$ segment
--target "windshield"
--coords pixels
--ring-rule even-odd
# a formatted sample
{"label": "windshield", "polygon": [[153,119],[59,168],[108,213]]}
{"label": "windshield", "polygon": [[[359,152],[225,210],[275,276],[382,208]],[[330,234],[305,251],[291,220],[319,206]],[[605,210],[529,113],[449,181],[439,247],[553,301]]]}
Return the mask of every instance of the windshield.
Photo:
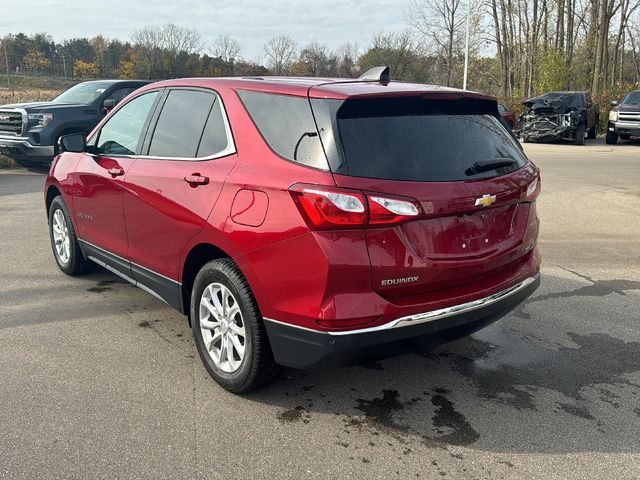
{"label": "windshield", "polygon": [[640,103],[640,91],[635,91],[631,92],[626,96],[622,102],[623,105],[639,105]]}
{"label": "windshield", "polygon": [[80,104],[84,104],[86,105],[91,103],[95,100],[111,86],[111,84],[107,82],[90,82],[88,83],[83,83],[76,85],[52,100],[55,103]]}
{"label": "windshield", "polygon": [[[496,117],[497,111],[496,104],[486,105],[473,100],[449,101],[415,98],[370,100],[348,100],[337,110],[336,119],[339,143],[345,161],[334,171],[342,174],[361,177],[408,181],[459,181],[493,177],[513,171],[528,162],[514,139]],[[326,146],[326,135],[321,131]]]}

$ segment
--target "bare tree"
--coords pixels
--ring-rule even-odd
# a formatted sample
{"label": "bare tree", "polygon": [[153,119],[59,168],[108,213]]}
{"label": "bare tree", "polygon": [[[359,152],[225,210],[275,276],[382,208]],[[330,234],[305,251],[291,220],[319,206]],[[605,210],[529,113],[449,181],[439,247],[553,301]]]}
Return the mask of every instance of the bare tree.
{"label": "bare tree", "polygon": [[161,30],[156,26],[148,26],[137,30],[131,34],[131,39],[136,49],[139,53],[140,59],[143,64],[142,67],[147,78],[152,78],[159,64],[161,55],[161,50],[163,46],[163,35]]}
{"label": "bare tree", "polygon": [[170,63],[166,68],[175,75],[179,73],[180,64],[177,61],[179,54],[187,54],[196,53],[200,51],[202,47],[201,36],[197,30],[178,26],[173,24],[167,24],[163,26],[148,26],[135,31],[131,34],[131,38],[134,44],[141,53],[141,57],[146,64],[147,75],[150,79],[156,70],[164,53]]}
{"label": "bare tree", "polygon": [[357,43],[345,43],[336,49],[336,56],[338,64],[337,67],[337,74],[338,76],[347,78],[356,77],[358,73],[357,62],[359,55],[360,49]]}
{"label": "bare tree", "polygon": [[236,63],[242,60],[240,55],[241,47],[238,41],[228,35],[219,35],[210,50],[213,55],[223,61],[225,66],[223,74],[229,76],[234,75],[235,67]]}
{"label": "bare tree", "polygon": [[290,37],[282,35],[284,36],[277,36],[268,41],[264,46],[264,51],[267,58],[269,68],[274,75],[282,75],[288,73],[295,58],[296,50],[296,44]]}
{"label": "bare tree", "polygon": [[241,47],[238,41],[228,35],[219,35],[210,50],[214,56],[220,58],[224,61],[229,63],[234,61],[238,61],[240,58]]}
{"label": "bare tree", "polygon": [[461,8],[459,0],[413,0],[410,6],[409,15],[409,22],[416,30],[436,44],[444,53],[444,59],[446,67],[446,85],[451,86],[454,69],[454,61],[456,54],[456,43],[460,34],[464,29],[466,14]]}
{"label": "bare tree", "polygon": [[[416,68],[420,58],[418,46],[411,31],[406,30],[398,33],[379,33],[374,36],[371,47],[358,60],[359,67],[361,71],[365,71],[370,68],[383,65],[389,66],[393,78],[397,78],[418,81],[424,81],[426,78],[425,68]],[[422,72],[416,72],[417,69],[422,70]]]}
{"label": "bare tree", "polygon": [[174,24],[166,24],[161,29],[161,33],[163,40],[163,47],[169,52],[176,56],[181,53],[198,53],[202,48],[201,34],[195,29],[181,27]]}
{"label": "bare tree", "polygon": [[336,73],[337,60],[335,55],[330,53],[325,45],[320,44],[316,42],[312,42],[303,48],[300,54],[300,60],[304,65],[306,69],[306,74],[314,77],[323,76],[335,75]]}
{"label": "bare tree", "polygon": [[633,59],[633,63],[635,68],[635,77],[636,83],[640,82],[640,21],[637,25],[635,22],[629,22],[627,29],[627,34],[630,42],[631,50],[631,54]]}
{"label": "bare tree", "polygon": [[620,7],[619,0],[599,0],[597,21],[595,58],[593,72],[591,91],[594,95],[599,95],[608,71],[608,44],[610,24],[612,19]]}

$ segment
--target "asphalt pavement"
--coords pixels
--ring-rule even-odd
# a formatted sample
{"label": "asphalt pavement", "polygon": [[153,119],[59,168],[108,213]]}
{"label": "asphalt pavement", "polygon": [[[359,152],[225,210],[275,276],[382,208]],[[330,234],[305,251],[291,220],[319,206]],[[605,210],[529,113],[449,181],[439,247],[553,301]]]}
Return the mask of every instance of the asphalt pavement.
{"label": "asphalt pavement", "polygon": [[501,321],[467,338],[431,350],[318,374],[286,370],[274,384],[244,398],[227,393],[210,379],[197,356],[186,319],[155,298],[103,270],[78,278],[65,277],[56,267],[49,243],[42,196],[43,172],[0,170],[0,478],[294,478],[583,479],[640,479],[640,142],[607,146],[601,140],[586,146],[526,144],[525,151],[542,170],[543,190],[537,206],[542,224],[540,243],[544,260],[542,286],[531,299]]}

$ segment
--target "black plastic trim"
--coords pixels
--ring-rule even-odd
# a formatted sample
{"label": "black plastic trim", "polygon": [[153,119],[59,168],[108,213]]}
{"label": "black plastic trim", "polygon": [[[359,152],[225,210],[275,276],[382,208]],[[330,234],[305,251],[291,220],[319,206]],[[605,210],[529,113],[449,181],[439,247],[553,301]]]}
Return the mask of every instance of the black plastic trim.
{"label": "black plastic trim", "polygon": [[186,314],[184,303],[182,300],[182,287],[180,283],[132,262],[108,251],[83,240],[79,239],[79,243],[82,251],[85,257],[95,261],[109,270],[119,275],[134,285],[139,287],[155,296],[182,313]]}
{"label": "black plastic trim", "polygon": [[496,321],[514,309],[538,288],[540,281],[539,276],[526,287],[503,300],[482,308],[430,322],[359,334],[339,336],[331,335],[326,332],[305,329],[266,319],[265,324],[276,363],[293,368],[313,370],[321,370],[383,358],[413,351],[426,345],[435,345],[448,342],[467,335]]}

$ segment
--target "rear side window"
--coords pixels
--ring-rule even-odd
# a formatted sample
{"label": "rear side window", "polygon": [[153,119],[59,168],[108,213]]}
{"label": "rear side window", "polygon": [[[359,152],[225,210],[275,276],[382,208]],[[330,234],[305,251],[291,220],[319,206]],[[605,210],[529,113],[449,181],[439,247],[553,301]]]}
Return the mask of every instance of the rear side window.
{"label": "rear side window", "polygon": [[191,90],[171,90],[168,95],[157,122],[150,145],[148,155],[153,156],[180,158],[196,158],[207,120],[217,98],[213,93]]}
{"label": "rear side window", "polygon": [[263,137],[274,152],[286,159],[317,168],[328,170],[327,161],[319,137],[309,102],[306,97],[301,97],[240,90],[238,93],[243,103]]}
{"label": "rear side window", "polygon": [[206,123],[204,129],[198,150],[197,157],[201,158],[215,155],[227,149],[229,145],[229,141],[227,134],[226,125],[220,99],[217,97],[210,112]]}
{"label": "rear side window", "polygon": [[[520,168],[527,161],[514,139],[495,116],[487,113],[491,110],[480,104],[464,104],[459,101],[447,101],[416,98],[412,99],[390,99],[348,100],[337,110],[336,121],[344,161],[337,172],[353,176],[408,181],[449,181],[472,180],[496,176]],[[481,163],[504,161],[514,161],[509,165],[478,173],[469,174],[476,161]]]}

